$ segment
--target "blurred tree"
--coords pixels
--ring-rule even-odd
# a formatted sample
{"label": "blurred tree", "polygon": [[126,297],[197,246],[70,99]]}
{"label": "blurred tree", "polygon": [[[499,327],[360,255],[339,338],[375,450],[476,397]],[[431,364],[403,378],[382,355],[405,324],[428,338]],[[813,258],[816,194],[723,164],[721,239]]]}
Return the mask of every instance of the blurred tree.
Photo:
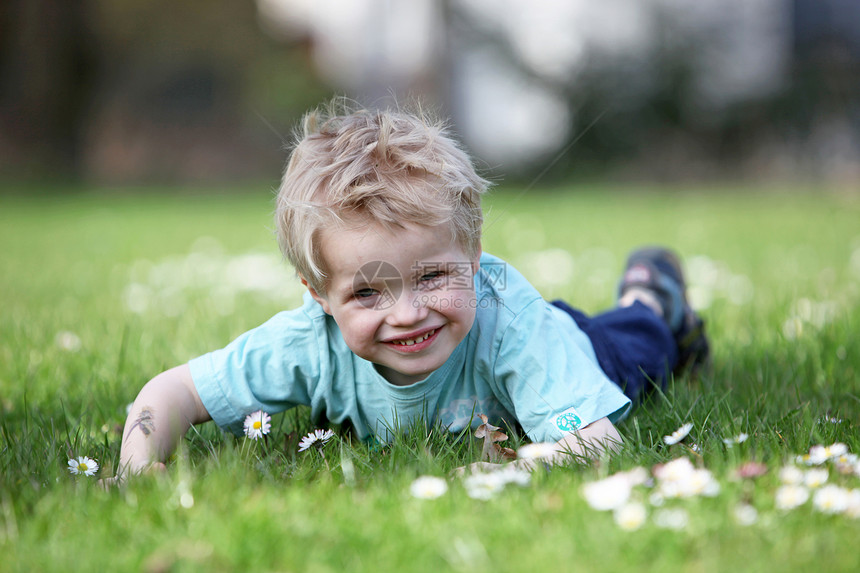
{"label": "blurred tree", "polygon": [[77,170],[84,118],[93,93],[97,50],[89,19],[90,0],[4,0],[0,5],[0,167],[28,175],[47,169],[48,173],[62,173]]}
{"label": "blurred tree", "polygon": [[533,4],[509,0],[430,0],[393,4],[387,0],[264,0],[237,2],[139,0],[0,0],[0,172],[24,176],[82,177],[102,182],[203,181],[275,176],[283,165],[282,142],[303,111],[328,97],[333,85],[372,105],[383,94],[417,93],[452,117],[467,144],[502,175],[526,178],[617,173],[632,177],[676,179],[733,175],[793,177],[802,174],[860,180],[860,4],[855,0],[658,0],[642,3],[631,0],[542,0]]}
{"label": "blurred tree", "polygon": [[328,90],[315,78],[301,44],[278,45],[260,32],[254,2],[233,2],[146,0],[3,0],[0,9],[0,170],[19,176],[74,176],[105,182],[130,182],[171,180],[207,182],[248,177],[276,177],[284,161],[280,133],[287,133],[302,111],[323,99]]}

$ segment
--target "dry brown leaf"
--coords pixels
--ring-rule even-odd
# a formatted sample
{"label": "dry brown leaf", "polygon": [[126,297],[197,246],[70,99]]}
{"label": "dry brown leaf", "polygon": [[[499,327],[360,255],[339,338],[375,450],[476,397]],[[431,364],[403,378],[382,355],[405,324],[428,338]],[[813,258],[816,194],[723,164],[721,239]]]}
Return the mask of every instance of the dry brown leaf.
{"label": "dry brown leaf", "polygon": [[496,463],[504,459],[516,459],[516,452],[510,448],[504,448],[495,443],[507,440],[508,436],[500,431],[499,427],[489,424],[487,416],[481,414],[477,414],[483,423],[475,430],[475,437],[484,439],[481,457],[482,460]]}

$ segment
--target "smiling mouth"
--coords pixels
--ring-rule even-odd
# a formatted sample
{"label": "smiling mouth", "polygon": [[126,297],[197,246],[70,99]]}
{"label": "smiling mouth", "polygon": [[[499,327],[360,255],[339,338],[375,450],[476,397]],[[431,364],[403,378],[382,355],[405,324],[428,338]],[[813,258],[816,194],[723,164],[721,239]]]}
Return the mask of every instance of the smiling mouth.
{"label": "smiling mouth", "polygon": [[442,327],[437,327],[410,339],[405,339],[386,341],[386,344],[400,352],[405,352],[409,353],[418,352],[429,346],[438,334]]}
{"label": "smiling mouth", "polygon": [[415,338],[401,341],[392,341],[391,343],[396,345],[405,346],[411,346],[420,343],[429,338],[434,334],[435,334],[438,329],[434,329],[427,332],[422,335]]}

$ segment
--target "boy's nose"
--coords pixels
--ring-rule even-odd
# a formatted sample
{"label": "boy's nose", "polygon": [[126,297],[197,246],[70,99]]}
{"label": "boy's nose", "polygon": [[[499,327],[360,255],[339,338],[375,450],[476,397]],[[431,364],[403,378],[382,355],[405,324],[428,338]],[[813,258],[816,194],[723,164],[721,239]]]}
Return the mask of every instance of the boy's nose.
{"label": "boy's nose", "polygon": [[428,316],[429,310],[427,306],[422,300],[420,293],[404,289],[398,298],[388,312],[387,322],[394,326],[406,326],[413,325],[421,321]]}

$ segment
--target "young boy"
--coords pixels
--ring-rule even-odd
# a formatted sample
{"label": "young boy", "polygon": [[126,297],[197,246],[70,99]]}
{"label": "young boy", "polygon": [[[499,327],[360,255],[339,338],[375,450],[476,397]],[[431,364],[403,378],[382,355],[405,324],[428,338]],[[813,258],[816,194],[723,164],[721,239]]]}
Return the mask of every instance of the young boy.
{"label": "young boy", "polygon": [[276,223],[280,246],[308,290],[301,308],[281,313],[221,349],[160,374],[144,386],[130,410],[123,437],[119,477],[162,464],[191,425],[211,420],[239,435],[246,415],[258,410],[274,413],[299,405],[311,406],[312,418],[351,424],[359,438],[389,439],[389,431],[422,416],[456,431],[478,423],[477,414],[486,414],[494,424],[520,425],[531,440],[555,443],[559,454],[592,455],[621,442],[614,425],[653,383],[664,385],[668,369],[707,357],[702,323],[686,302],[680,264],[668,250],[644,249],[633,254],[619,289],[619,308],[591,319],[559,301],[550,305],[513,267],[481,250],[481,197],[488,185],[442,126],[422,116],[390,111],[314,111],[304,118],[304,133],[294,148],[277,197]]}

